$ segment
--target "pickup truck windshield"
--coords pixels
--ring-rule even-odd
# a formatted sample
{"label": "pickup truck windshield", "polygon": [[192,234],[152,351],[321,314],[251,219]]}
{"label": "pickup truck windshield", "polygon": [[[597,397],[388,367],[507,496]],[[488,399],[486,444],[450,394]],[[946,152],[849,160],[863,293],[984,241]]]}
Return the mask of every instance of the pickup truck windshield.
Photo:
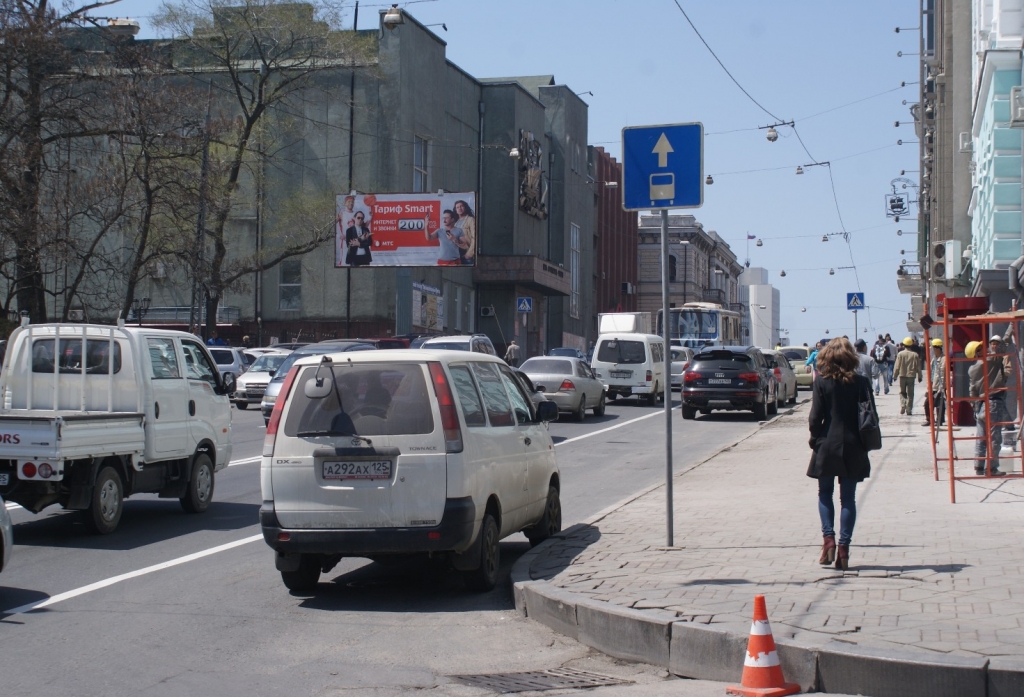
{"label": "pickup truck windshield", "polygon": [[[82,339],[60,339],[60,350],[58,358],[58,368],[60,373],[82,373]],[[86,374],[108,374],[108,355],[110,347],[108,340],[86,339]],[[34,339],[32,346],[32,372],[37,373],[54,373],[54,339]],[[121,371],[122,358],[120,344],[114,340],[114,373]]]}
{"label": "pickup truck windshield", "polygon": [[320,374],[330,385],[332,369],[336,385],[323,399],[310,399],[305,394],[305,385],[317,373],[317,366],[306,366],[298,375],[291,393],[284,428],[285,436],[298,437],[358,435],[362,436],[430,434],[434,431],[431,401],[421,365],[396,363],[361,363],[330,368],[321,365]]}

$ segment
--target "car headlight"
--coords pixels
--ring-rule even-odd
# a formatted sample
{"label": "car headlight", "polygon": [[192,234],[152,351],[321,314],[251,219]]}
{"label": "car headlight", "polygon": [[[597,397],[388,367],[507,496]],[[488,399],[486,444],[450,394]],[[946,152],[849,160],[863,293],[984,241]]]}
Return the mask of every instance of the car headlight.
{"label": "car headlight", "polygon": [[273,404],[276,402],[277,396],[275,395],[264,395],[262,401],[266,404]]}

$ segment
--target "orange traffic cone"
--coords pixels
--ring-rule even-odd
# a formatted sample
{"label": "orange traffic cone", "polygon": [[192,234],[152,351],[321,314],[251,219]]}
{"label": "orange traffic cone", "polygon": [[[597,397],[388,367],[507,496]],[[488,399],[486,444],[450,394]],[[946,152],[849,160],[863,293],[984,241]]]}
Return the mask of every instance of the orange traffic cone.
{"label": "orange traffic cone", "polygon": [[727,687],[727,694],[738,695],[745,697],[779,697],[800,693],[800,685],[786,683],[783,674],[767,615],[765,599],[763,595],[755,596],[754,612],[742,677],[741,685],[731,685]]}

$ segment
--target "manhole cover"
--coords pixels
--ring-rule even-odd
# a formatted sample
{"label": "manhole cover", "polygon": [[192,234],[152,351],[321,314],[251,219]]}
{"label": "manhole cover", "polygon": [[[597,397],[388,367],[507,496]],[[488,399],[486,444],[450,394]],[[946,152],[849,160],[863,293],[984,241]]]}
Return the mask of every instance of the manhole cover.
{"label": "manhole cover", "polygon": [[563,668],[541,671],[470,675],[454,675],[449,677],[468,685],[488,689],[498,693],[511,693],[560,689],[581,689],[630,683],[630,681],[589,672]]}

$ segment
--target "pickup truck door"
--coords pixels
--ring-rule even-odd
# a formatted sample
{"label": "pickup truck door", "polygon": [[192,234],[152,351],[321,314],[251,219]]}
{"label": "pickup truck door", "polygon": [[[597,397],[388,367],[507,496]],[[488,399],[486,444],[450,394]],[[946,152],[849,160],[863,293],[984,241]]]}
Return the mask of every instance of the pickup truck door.
{"label": "pickup truck door", "polygon": [[188,413],[187,409],[188,391],[181,367],[174,340],[168,337],[146,337],[146,372],[152,388],[153,401],[145,405],[147,441],[154,452],[147,452],[147,459],[153,459],[154,455],[161,459],[174,459],[186,456],[189,452]]}
{"label": "pickup truck door", "polygon": [[231,419],[230,406],[227,395],[217,394],[218,384],[218,372],[212,359],[200,343],[187,339],[180,339],[185,361],[185,372],[189,388],[188,401],[187,405],[189,416],[188,422],[193,446],[206,438],[216,445],[217,452],[214,460],[217,468],[227,464],[227,460],[230,456],[230,431]]}

